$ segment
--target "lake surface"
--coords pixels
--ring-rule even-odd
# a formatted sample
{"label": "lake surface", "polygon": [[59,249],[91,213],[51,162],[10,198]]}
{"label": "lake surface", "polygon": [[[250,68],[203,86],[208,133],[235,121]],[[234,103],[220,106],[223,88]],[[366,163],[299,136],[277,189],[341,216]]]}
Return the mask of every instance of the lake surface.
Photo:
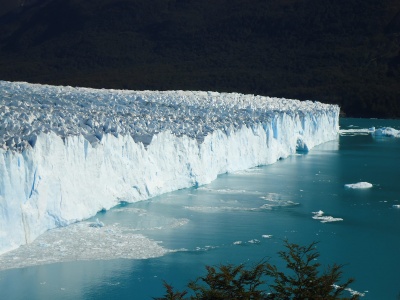
{"label": "lake surface", "polygon": [[[328,142],[313,149],[307,154],[298,154],[268,166],[259,167],[233,174],[224,174],[209,185],[173,192],[145,201],[133,204],[123,204],[109,211],[100,213],[90,221],[98,220],[104,224],[127,228],[154,241],[164,248],[173,251],[159,257],[146,259],[121,259],[62,262],[0,271],[0,299],[148,299],[163,295],[163,279],[179,289],[184,289],[187,282],[205,274],[205,265],[256,263],[265,258],[269,258],[270,262],[284,267],[275,253],[284,249],[283,240],[305,245],[318,240],[319,261],[324,265],[336,263],[344,265],[344,278],[356,278],[351,288],[365,294],[364,299],[396,299],[400,292],[400,208],[395,207],[400,204],[400,139],[391,137],[376,137],[370,134],[342,134],[337,141]],[[390,127],[400,129],[400,120],[352,119],[341,119],[341,129],[350,129]],[[369,181],[373,186],[367,189],[345,189],[345,184]],[[317,211],[322,211],[335,222],[322,223],[323,219],[314,219]],[[120,232],[120,236],[123,240],[125,232]],[[30,257],[15,257],[22,260]],[[82,244],[86,240],[80,236]]]}

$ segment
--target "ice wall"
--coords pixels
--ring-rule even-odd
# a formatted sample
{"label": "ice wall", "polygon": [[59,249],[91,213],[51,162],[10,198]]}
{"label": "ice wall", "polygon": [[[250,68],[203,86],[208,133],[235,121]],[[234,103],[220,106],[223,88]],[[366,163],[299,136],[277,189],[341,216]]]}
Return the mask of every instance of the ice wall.
{"label": "ice wall", "polygon": [[108,209],[123,201],[132,202],[146,199],[170,191],[211,182],[219,174],[272,163],[298,151],[307,151],[316,145],[337,138],[339,107],[318,102],[290,100],[249,95],[175,91],[167,92],[147,91],[141,92],[85,89],[80,88],[44,86],[0,81],[0,113],[1,117],[0,130],[0,254],[33,240],[48,229],[67,225],[93,216],[102,209]]}

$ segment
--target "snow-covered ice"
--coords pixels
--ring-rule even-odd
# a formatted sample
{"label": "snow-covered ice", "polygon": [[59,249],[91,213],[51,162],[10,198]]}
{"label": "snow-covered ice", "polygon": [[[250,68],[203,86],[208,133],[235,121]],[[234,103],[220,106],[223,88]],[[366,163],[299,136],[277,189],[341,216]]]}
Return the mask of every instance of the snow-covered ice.
{"label": "snow-covered ice", "polygon": [[231,93],[180,91],[141,91],[107,90],[53,86],[0,81],[0,254],[30,242],[49,229],[68,225],[95,215],[98,211],[111,208],[122,201],[133,202],[146,199],[174,190],[209,183],[222,173],[233,172],[271,163],[300,151],[306,151],[317,145],[337,138],[339,126],[339,106],[309,101],[302,101]]}
{"label": "snow-covered ice", "polygon": [[347,188],[352,189],[362,189],[371,188],[374,186],[371,183],[367,182],[357,182],[359,183],[345,184],[346,189]]}

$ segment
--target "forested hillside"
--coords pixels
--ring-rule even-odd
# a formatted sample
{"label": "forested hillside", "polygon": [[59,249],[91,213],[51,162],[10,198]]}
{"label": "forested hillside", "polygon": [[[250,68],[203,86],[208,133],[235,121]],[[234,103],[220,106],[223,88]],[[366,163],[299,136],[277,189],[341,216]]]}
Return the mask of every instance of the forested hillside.
{"label": "forested hillside", "polygon": [[22,1],[0,0],[0,79],[6,80],[106,88],[171,90],[209,90],[248,93],[302,99],[309,99],[339,104],[346,116],[379,117],[400,117],[400,0],[186,0],[60,0]]}

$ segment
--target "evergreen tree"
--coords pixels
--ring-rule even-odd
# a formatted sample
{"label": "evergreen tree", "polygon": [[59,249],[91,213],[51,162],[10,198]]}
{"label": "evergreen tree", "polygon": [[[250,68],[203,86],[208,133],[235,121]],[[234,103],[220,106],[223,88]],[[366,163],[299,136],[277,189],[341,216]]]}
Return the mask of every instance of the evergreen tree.
{"label": "evergreen tree", "polygon": [[[268,299],[285,300],[322,299],[326,300],[347,299],[359,299],[359,295],[355,293],[349,298],[342,297],[343,292],[350,290],[349,285],[355,280],[349,279],[343,283],[339,283],[342,276],[342,265],[329,266],[321,273],[318,268],[322,265],[316,261],[320,255],[316,248],[316,241],[307,246],[302,246],[285,241],[286,250],[278,252],[279,256],[286,262],[287,272],[281,271],[275,266],[263,260],[248,270],[243,264],[237,266],[230,264],[217,267],[206,266],[207,273],[205,277],[200,277],[188,284],[188,288],[194,292],[192,296],[185,298],[188,292],[174,291],[173,287],[165,282],[166,293],[164,297],[153,299],[162,300],[177,300],[190,299],[213,300],[255,300]],[[269,284],[268,279],[274,282]]]}

